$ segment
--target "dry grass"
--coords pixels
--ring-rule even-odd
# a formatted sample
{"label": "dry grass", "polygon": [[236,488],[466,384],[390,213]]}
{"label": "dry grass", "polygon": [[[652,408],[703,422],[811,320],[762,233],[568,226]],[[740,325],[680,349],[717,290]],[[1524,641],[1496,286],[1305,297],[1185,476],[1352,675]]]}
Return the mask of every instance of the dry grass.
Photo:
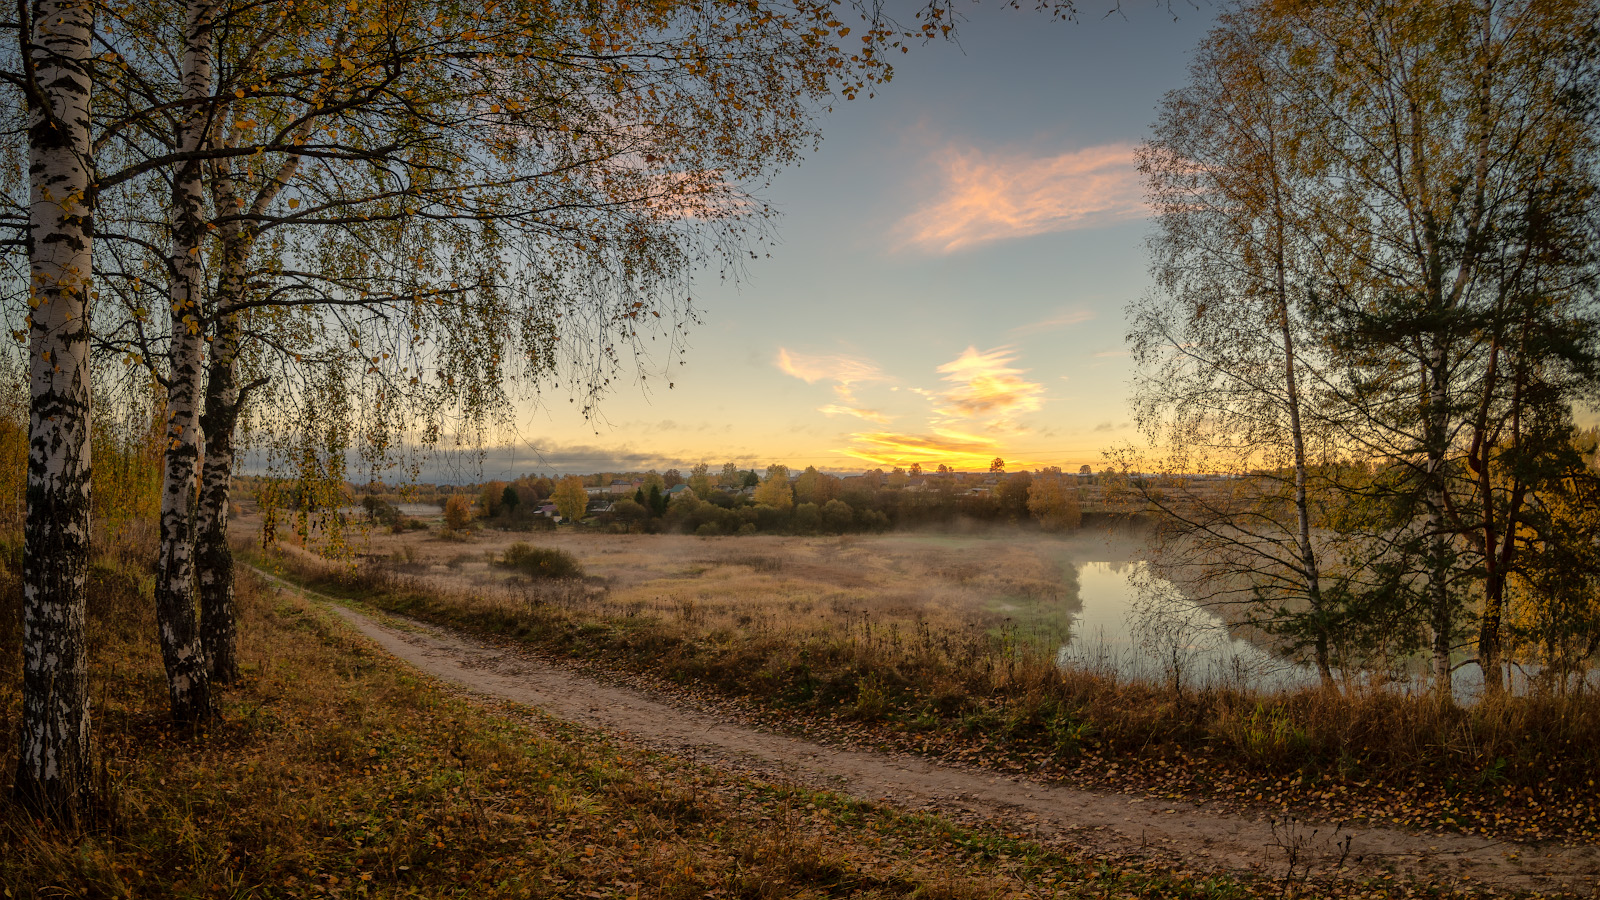
{"label": "dry grass", "polygon": [[[942,634],[984,634],[1008,630],[1042,644],[1064,641],[1069,617],[1080,608],[1069,559],[1097,539],[1085,539],[1077,545],[1034,535],[1014,540],[932,535],[851,536],[822,538],[763,536],[716,538],[664,535],[601,535],[561,532],[532,538],[536,545],[570,552],[605,590],[590,592],[596,614],[669,618],[688,612],[701,631],[836,633],[864,620],[910,633],[920,628]],[[475,534],[467,546],[426,534],[373,534],[365,559],[443,593],[522,599],[526,593],[511,574],[489,562],[530,535],[490,531]]]}
{"label": "dry grass", "polygon": [[[1431,886],[1322,880],[1291,885],[1188,872],[1135,858],[1088,857],[1031,843],[1020,835],[889,810],[820,792],[756,781],[619,746],[603,735],[562,725],[510,704],[483,707],[450,694],[383,655],[316,604],[260,590],[251,578],[241,579],[243,680],[224,694],[222,721],[198,738],[169,730],[150,597],[148,547],[115,547],[96,563],[90,610],[97,752],[104,765],[106,819],[89,832],[63,834],[41,827],[0,801],[0,895],[11,897],[599,897],[686,898],[893,897],[959,900],[1007,896],[1194,898],[1293,896],[1458,896]],[[15,634],[4,633],[5,679],[0,681],[0,764],[13,766],[17,681]],[[15,566],[0,567],[0,597],[13,624],[19,594]],[[585,603],[582,589],[566,602]]]}
{"label": "dry grass", "polygon": [[[489,710],[449,695],[373,649],[325,610],[303,600],[269,595],[241,579],[243,681],[225,695],[223,720],[201,738],[175,734],[167,728],[147,577],[104,560],[97,570],[92,620],[97,747],[108,775],[107,821],[88,833],[62,834],[43,829],[0,801],[0,894],[11,897],[802,897],[978,898],[1008,896],[1246,897],[1278,892],[1276,887],[1104,858],[1080,859],[996,831],[964,829],[928,816],[905,815],[831,795],[754,781],[617,746],[600,734],[570,728],[509,705]],[[15,667],[0,686],[7,738],[14,732]],[[6,602],[14,608],[18,581],[10,569],[0,570]]]}
{"label": "dry grass", "polygon": [[910,536],[810,539],[768,537],[718,538],[573,535],[539,540],[577,555],[591,579],[553,584],[510,579],[477,560],[497,549],[498,536],[480,538],[467,562],[460,547],[412,538],[409,564],[402,548],[375,544],[374,559],[353,571],[291,551],[286,561],[327,588],[441,623],[522,639],[619,669],[715,690],[804,721],[803,727],[856,735],[868,725],[878,742],[923,752],[977,758],[1001,769],[1058,772],[1086,780],[1189,795],[1245,798],[1325,813],[1523,837],[1599,837],[1592,772],[1600,767],[1600,696],[1528,696],[1465,708],[1373,689],[1338,696],[1314,690],[1272,692],[1231,683],[1181,690],[1122,676],[1112,666],[1058,667],[1054,628],[1076,604],[1076,586],[1063,580],[1049,544]]}

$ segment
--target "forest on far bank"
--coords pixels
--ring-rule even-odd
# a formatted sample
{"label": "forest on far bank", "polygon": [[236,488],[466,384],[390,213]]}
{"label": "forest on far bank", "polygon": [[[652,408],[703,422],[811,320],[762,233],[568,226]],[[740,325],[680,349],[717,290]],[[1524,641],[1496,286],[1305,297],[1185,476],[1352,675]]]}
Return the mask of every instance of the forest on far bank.
{"label": "forest on far bank", "polygon": [[561,523],[620,533],[676,533],[706,536],[746,534],[837,534],[931,527],[970,529],[1000,525],[1056,532],[1075,531],[1087,521],[1109,520],[1106,485],[1116,479],[1107,473],[1065,474],[1057,467],[1007,472],[1001,459],[987,473],[958,472],[943,466],[926,474],[919,466],[872,469],[857,475],[834,475],[809,466],[796,474],[782,464],[742,471],[730,461],[715,473],[705,464],[694,465],[686,475],[679,470],[603,473],[557,477],[536,474],[464,485],[390,485],[377,482],[319,490],[302,481],[242,476],[238,496],[253,497],[269,528],[288,528],[315,545],[319,535],[330,540],[352,525],[352,507],[362,507],[367,523],[399,531],[421,527],[415,505],[438,506],[449,532],[478,526],[527,531],[555,528]]}

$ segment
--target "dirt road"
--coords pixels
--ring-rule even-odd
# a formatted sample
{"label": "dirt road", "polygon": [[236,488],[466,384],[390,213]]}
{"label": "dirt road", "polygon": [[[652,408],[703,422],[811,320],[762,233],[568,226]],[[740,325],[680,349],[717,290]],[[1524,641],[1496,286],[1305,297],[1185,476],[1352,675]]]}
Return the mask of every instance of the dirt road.
{"label": "dirt road", "polygon": [[[424,672],[477,693],[536,706],[553,716],[611,732],[648,747],[821,787],[906,808],[995,821],[1043,840],[1113,852],[1133,850],[1180,858],[1191,866],[1213,865],[1284,875],[1293,860],[1297,870],[1325,874],[1341,864],[1353,873],[1394,873],[1421,880],[1462,881],[1521,890],[1565,890],[1591,896],[1600,891],[1600,846],[1510,844],[1474,836],[1414,833],[1382,828],[1280,822],[1212,811],[1194,804],[1096,792],[940,765],[919,757],[844,750],[747,727],[663,701],[631,689],[605,684],[528,652],[505,648],[407,619],[398,628],[319,596],[380,647]],[[298,588],[261,573],[281,589],[299,592]]]}

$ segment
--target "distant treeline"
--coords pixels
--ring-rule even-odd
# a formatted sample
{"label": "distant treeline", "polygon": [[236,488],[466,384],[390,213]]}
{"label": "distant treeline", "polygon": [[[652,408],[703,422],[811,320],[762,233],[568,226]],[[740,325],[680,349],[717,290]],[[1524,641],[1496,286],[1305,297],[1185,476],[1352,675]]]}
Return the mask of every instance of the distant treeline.
{"label": "distant treeline", "polygon": [[[747,534],[834,534],[928,527],[1001,524],[1065,531],[1079,528],[1085,517],[1106,514],[1100,477],[1088,473],[1066,474],[1055,468],[1015,472],[959,473],[945,469],[927,474],[917,469],[870,470],[858,475],[833,475],[809,467],[796,475],[779,463],[763,471],[740,470],[730,462],[715,473],[705,464],[683,471],[611,472],[556,478],[532,473],[510,481],[493,480],[470,486],[419,486],[403,490],[382,483],[346,487],[344,505],[363,505],[375,523],[401,529],[415,525],[397,508],[400,503],[436,503],[447,514],[447,527],[456,530],[472,523],[521,530],[555,527],[558,522],[624,533]],[[305,500],[284,487],[260,482],[255,492],[291,509]]]}

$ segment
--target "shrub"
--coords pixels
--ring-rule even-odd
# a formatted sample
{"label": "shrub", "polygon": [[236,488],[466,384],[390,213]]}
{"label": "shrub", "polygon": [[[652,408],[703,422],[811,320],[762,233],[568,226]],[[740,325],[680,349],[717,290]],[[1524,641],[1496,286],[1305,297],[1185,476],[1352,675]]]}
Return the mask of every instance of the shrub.
{"label": "shrub", "polygon": [[502,567],[514,569],[521,573],[535,578],[556,579],[571,579],[584,577],[582,566],[572,554],[561,549],[534,547],[522,541],[509,546],[498,563]]}
{"label": "shrub", "polygon": [[828,501],[820,510],[822,528],[830,533],[843,533],[851,529],[854,519],[854,512],[850,506],[841,500],[835,499]]}

